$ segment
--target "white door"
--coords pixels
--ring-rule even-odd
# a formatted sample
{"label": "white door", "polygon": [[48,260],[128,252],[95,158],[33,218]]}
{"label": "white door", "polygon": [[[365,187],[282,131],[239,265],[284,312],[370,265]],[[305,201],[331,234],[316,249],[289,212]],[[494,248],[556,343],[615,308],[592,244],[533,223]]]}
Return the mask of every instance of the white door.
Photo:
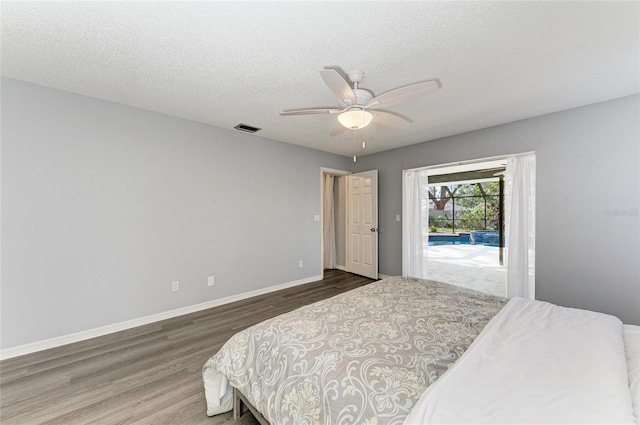
{"label": "white door", "polygon": [[377,170],[353,174],[348,176],[348,194],[347,259],[347,271],[353,273],[369,277],[378,280],[378,214]]}

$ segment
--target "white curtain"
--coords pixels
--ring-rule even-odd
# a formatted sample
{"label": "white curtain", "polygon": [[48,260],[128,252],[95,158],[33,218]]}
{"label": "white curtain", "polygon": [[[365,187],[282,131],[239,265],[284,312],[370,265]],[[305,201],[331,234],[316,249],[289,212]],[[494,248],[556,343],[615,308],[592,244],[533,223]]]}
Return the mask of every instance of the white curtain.
{"label": "white curtain", "polygon": [[535,191],[536,163],[535,154],[510,157],[507,160],[505,175],[505,198],[506,239],[507,297],[520,297],[535,299]]}
{"label": "white curtain", "polygon": [[[404,171],[403,239],[403,275],[421,278],[427,278],[427,267],[425,267],[425,258],[427,254],[427,245],[425,244],[424,235],[425,230],[428,226],[428,198],[425,198],[426,189],[428,182],[427,172],[423,170]],[[423,214],[423,207],[426,207],[426,223]]]}
{"label": "white curtain", "polygon": [[323,236],[324,246],[323,250],[324,254],[324,269],[336,269],[336,247],[335,224],[334,201],[334,176],[325,173],[323,201]]}

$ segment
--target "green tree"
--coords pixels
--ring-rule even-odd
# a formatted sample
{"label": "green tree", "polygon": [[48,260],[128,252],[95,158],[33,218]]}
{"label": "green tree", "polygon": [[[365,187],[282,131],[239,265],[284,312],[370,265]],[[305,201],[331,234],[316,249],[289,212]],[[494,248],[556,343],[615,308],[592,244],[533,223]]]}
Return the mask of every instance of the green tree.
{"label": "green tree", "polygon": [[490,229],[497,230],[499,225],[498,219],[499,215],[499,182],[493,182],[474,183],[428,186],[428,195],[435,211],[444,211],[446,206],[450,202],[454,202],[454,216],[442,214],[434,215],[429,217],[429,225],[432,229],[437,228],[454,230],[451,219],[455,218],[455,231],[464,231]]}
{"label": "green tree", "polygon": [[461,186],[456,197],[456,207],[461,207],[456,212],[456,227],[466,230],[497,229],[498,224],[499,204],[499,182],[482,182],[484,183],[466,184]]}

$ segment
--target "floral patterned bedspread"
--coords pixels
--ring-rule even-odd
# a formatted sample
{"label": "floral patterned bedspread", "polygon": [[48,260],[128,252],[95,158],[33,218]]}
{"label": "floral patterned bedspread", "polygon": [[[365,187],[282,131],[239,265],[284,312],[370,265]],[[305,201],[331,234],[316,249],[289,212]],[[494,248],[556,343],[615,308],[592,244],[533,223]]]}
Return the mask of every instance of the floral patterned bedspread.
{"label": "floral patterned bedspread", "polygon": [[459,358],[488,322],[507,303],[506,299],[438,282],[395,276],[298,309],[263,322],[236,334],[203,367],[214,368],[228,378],[231,385],[239,389],[272,425],[315,424],[365,424],[370,425],[401,424],[426,388],[435,381]]}

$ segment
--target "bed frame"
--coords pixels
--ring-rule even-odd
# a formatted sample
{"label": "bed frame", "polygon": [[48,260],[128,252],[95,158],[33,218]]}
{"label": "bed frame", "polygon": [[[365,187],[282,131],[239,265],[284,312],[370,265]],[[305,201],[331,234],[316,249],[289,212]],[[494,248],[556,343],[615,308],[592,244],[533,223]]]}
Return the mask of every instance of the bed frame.
{"label": "bed frame", "polygon": [[268,421],[248,400],[239,390],[233,387],[233,415],[234,421],[238,420],[241,416],[243,412],[242,406],[244,405],[251,412],[258,422],[262,425],[271,425]]}

